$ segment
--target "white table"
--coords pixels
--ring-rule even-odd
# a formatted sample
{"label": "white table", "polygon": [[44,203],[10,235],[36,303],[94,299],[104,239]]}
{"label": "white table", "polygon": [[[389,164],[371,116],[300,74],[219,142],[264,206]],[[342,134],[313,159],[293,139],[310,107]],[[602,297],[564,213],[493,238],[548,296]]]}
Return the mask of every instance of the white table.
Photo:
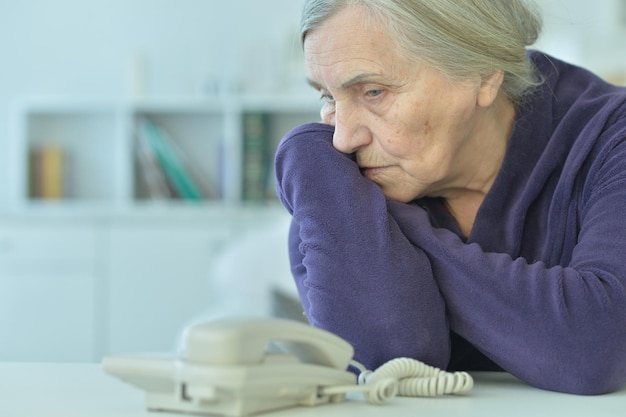
{"label": "white table", "polygon": [[[626,386],[618,392],[608,395],[589,397],[575,396],[544,391],[531,387],[508,374],[500,373],[474,373],[475,387],[468,395],[460,397],[454,396],[435,398],[396,398],[383,405],[375,406],[365,403],[358,394],[352,395],[346,402],[310,408],[295,408],[262,414],[267,417],[294,417],[391,416],[395,417],[412,416],[477,416],[538,417],[542,416],[595,417],[626,416]],[[99,364],[0,363],[0,417],[105,417],[112,416],[135,417],[143,416],[160,417],[185,416],[180,414],[150,412],[145,410],[142,392],[104,373]]]}

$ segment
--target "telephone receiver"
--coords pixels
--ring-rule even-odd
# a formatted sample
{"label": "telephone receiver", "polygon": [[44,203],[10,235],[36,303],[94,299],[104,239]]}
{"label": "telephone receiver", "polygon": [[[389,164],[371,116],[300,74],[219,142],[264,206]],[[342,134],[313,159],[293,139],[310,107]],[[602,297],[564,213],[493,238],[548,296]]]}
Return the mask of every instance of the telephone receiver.
{"label": "telephone receiver", "polygon": [[255,365],[263,362],[272,351],[272,345],[280,351],[291,352],[302,362],[343,370],[347,368],[353,355],[353,347],[342,339],[329,332],[294,321],[275,319],[232,319],[195,325],[187,330],[185,347],[187,360],[208,365]]}
{"label": "telephone receiver", "polygon": [[[352,359],[354,352],[350,344],[332,333],[300,322],[274,318],[228,319],[194,325],[186,330],[182,355],[130,355],[105,357],[102,364],[104,371],[146,392],[145,400],[148,410],[231,416],[245,416],[273,410],[297,406],[313,406],[344,401],[347,393],[362,391],[370,403],[380,404],[398,395],[417,396],[450,394],[467,392],[473,385],[472,377],[465,373],[448,373],[408,358],[393,359],[372,373]],[[347,370],[350,364],[362,371],[358,379],[355,374]]]}

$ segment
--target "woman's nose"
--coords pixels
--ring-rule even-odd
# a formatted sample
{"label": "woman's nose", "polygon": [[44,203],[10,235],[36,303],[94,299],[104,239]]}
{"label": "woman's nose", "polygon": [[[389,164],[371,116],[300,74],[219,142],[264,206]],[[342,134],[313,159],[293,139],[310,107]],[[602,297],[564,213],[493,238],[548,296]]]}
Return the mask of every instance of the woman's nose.
{"label": "woman's nose", "polygon": [[337,109],[335,113],[334,121],[335,129],[333,139],[333,146],[339,151],[343,153],[350,154],[355,152],[360,148],[368,144],[371,140],[371,136],[367,127],[362,124],[354,112],[345,116]]}
{"label": "woman's nose", "polygon": [[335,126],[335,111],[333,107],[328,105],[324,105],[320,111],[320,116],[323,123]]}

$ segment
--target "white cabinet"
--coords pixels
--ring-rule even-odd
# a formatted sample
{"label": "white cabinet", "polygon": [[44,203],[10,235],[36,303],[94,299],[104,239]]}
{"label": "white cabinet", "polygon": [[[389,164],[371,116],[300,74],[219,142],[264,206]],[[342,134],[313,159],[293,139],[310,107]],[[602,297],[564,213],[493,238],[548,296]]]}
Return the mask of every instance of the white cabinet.
{"label": "white cabinet", "polygon": [[0,346],[0,361],[91,361],[95,359],[98,327],[96,292],[98,285],[96,248],[97,244],[96,231],[91,222],[73,220],[72,222],[44,221],[31,219],[26,222],[0,222],[0,332],[3,336]]}
{"label": "white cabinet", "polygon": [[[216,306],[224,306],[223,293],[213,293],[212,272],[217,256],[224,254],[237,238],[288,218],[286,211],[278,207],[249,207],[236,209],[208,208],[204,211],[160,210],[114,216],[101,215],[77,216],[53,215],[43,216],[38,214],[6,217],[0,219],[0,331],[3,335],[3,342],[0,346],[0,361],[26,361],[83,362],[100,361],[103,355],[146,352],[174,352],[185,327],[197,320],[206,319],[207,311],[215,312]],[[255,259],[243,257],[240,261],[250,271],[255,271]],[[240,274],[233,286],[235,292],[243,280],[257,278]],[[265,253],[268,247],[259,249]]]}

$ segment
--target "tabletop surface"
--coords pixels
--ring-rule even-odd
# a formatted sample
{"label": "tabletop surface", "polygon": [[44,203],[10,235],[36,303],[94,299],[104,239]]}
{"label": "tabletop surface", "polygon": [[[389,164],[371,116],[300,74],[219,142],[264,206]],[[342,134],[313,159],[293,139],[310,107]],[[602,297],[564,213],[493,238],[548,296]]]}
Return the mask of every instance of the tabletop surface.
{"label": "tabletop surface", "polygon": [[[534,388],[505,373],[473,373],[475,385],[468,395],[431,398],[395,398],[383,405],[368,405],[359,394],[351,395],[345,402],[314,407],[299,407],[261,414],[266,417],[310,417],[322,415],[326,417],[355,416],[363,417],[374,416],[497,416],[566,416],[570,417],[585,416],[626,416],[626,386],[616,393],[599,396],[576,396],[545,391]],[[145,409],[143,392],[103,372],[100,364],[6,363],[0,363],[0,416],[100,417],[113,416],[136,417],[141,416],[162,417],[185,416],[177,413],[151,412]]]}

